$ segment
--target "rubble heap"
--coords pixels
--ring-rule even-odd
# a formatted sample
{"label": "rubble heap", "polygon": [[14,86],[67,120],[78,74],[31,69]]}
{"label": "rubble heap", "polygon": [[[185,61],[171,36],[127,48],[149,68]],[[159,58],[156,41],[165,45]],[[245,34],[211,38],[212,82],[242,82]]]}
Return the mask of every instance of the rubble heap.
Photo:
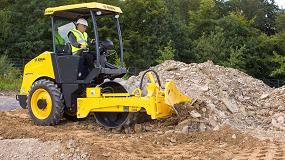
{"label": "rubble heap", "polygon": [[[215,130],[225,123],[229,124],[238,128],[262,128],[266,130],[285,130],[284,117],[285,117],[284,113],[285,87],[274,89],[268,86],[261,81],[250,76],[238,70],[215,65],[210,61],[198,64],[196,63],[187,64],[170,60],[151,68],[152,69],[158,72],[159,75],[163,84],[170,79],[173,79],[180,90],[195,100],[191,103],[187,103],[176,107],[179,111],[180,115],[180,124],[178,124],[177,129],[193,129],[192,124],[198,124],[197,128],[200,130],[214,129]],[[128,86],[132,86],[131,90],[139,85],[139,81],[143,73],[142,71],[138,76],[131,76],[128,81]]]}

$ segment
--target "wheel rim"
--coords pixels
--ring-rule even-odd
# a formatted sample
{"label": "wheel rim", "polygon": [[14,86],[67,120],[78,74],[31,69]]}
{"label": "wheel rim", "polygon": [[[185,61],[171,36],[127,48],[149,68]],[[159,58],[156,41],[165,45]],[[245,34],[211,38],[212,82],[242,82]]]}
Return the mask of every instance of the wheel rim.
{"label": "wheel rim", "polygon": [[52,100],[50,94],[45,89],[39,88],[41,89],[37,89],[33,94],[31,98],[31,108],[33,113],[35,117],[42,120],[48,118],[51,112],[52,108]]}

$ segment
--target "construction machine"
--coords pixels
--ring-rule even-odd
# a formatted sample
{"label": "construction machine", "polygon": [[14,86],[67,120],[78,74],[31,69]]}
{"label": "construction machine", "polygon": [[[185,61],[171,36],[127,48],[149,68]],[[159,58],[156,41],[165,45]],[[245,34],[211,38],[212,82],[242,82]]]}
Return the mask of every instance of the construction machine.
{"label": "construction machine", "polygon": [[[143,113],[147,115],[152,119],[160,119],[168,117],[175,113],[174,104],[190,101],[192,100],[179,91],[173,81],[166,82],[163,87],[160,81],[158,75],[155,71],[149,70],[143,74],[140,86],[129,93],[125,87],[118,82],[114,81],[114,79],[123,77],[127,71],[124,64],[123,44],[120,27],[119,18],[122,13],[120,7],[99,3],[93,2],[86,3],[47,8],[44,13],[46,16],[50,16],[51,20],[53,48],[53,52],[45,51],[27,63],[24,68],[23,79],[20,94],[16,96],[22,108],[27,109],[31,118],[36,125],[55,125],[59,123],[64,115],[76,118],[85,118],[91,114],[95,116],[97,123],[107,128],[119,128],[134,123],[139,113]],[[83,58],[79,56],[71,54],[70,45],[66,36],[66,31],[74,27],[73,23],[64,24],[57,28],[57,21],[64,20],[71,22],[79,18],[91,19],[95,38],[94,50],[83,51],[93,54],[95,58],[94,63],[94,69],[88,70]],[[117,40],[118,44],[118,56],[120,60],[120,65],[113,65],[107,61],[106,54],[113,45],[112,41],[100,41],[99,30],[96,21],[102,17],[111,17],[116,27]],[[142,94],[143,81],[144,77],[148,77],[148,82],[146,86],[147,94]],[[58,43],[58,37],[62,38],[64,43]]]}

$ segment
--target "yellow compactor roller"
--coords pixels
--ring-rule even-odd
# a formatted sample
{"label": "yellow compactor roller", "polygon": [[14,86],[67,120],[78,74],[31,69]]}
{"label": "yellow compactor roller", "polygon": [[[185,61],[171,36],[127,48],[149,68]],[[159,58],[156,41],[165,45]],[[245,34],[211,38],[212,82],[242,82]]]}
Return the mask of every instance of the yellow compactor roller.
{"label": "yellow compactor roller", "polygon": [[[126,70],[123,59],[123,46],[119,20],[119,16],[122,12],[120,8],[114,6],[93,2],[49,8],[45,9],[45,15],[51,17],[53,52],[45,52],[39,55],[26,64],[24,69],[23,78],[20,94],[16,97],[22,108],[28,109],[29,114],[32,120],[38,125],[57,125],[64,116],[78,118],[84,118],[93,113],[98,123],[107,128],[119,128],[133,123],[139,113],[144,113],[148,115],[153,119],[159,119],[168,117],[176,110],[172,107],[178,103],[190,101],[191,99],[180,92],[176,87],[173,81],[168,82],[162,87],[158,76],[155,71],[149,70],[142,76],[141,85],[129,94],[124,86],[117,82],[113,81],[116,78],[120,78],[126,74]],[[74,27],[73,23],[64,24],[61,20],[72,22],[79,18],[84,18],[92,21],[93,31],[96,38],[95,51],[90,50],[81,52],[84,54],[88,52],[92,54],[96,57],[94,63],[95,69],[88,70],[81,56],[72,55],[70,45],[66,36],[66,32]],[[106,54],[110,48],[114,47],[112,41],[99,41],[97,20],[102,17],[109,17],[113,19],[117,30],[120,64],[118,67],[107,62]],[[144,77],[148,77],[147,91],[147,95],[142,95],[142,81]],[[153,72],[157,79],[157,83],[154,81]],[[61,25],[59,28],[57,24]]]}

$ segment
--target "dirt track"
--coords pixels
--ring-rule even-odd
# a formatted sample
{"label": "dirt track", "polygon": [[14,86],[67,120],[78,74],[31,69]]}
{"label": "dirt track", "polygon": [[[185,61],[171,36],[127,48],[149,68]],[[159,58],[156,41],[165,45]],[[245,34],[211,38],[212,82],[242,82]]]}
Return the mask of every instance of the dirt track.
{"label": "dirt track", "polygon": [[[40,140],[50,144],[60,142],[61,147],[52,154],[46,159],[138,159],[285,159],[285,144],[284,139],[274,140],[259,140],[247,134],[242,133],[238,130],[232,129],[226,126],[217,131],[194,132],[190,134],[174,133],[170,124],[168,127],[159,127],[162,123],[150,123],[144,124],[145,131],[138,133],[127,134],[123,133],[116,133],[113,131],[107,131],[98,126],[90,119],[83,121],[76,122],[64,121],[59,125],[55,127],[48,126],[44,127],[40,126],[35,126],[28,117],[26,110],[20,109],[13,111],[0,112],[0,135],[1,139],[20,139],[32,138]],[[7,157],[15,159],[26,155],[8,155],[13,153],[7,149],[5,154],[1,148],[7,143],[2,140],[0,142],[0,159]],[[38,152],[39,155],[28,157],[31,159],[37,159],[37,157],[42,156],[43,152]],[[51,147],[55,145],[43,145],[42,148]],[[23,151],[27,146],[22,147]]]}

